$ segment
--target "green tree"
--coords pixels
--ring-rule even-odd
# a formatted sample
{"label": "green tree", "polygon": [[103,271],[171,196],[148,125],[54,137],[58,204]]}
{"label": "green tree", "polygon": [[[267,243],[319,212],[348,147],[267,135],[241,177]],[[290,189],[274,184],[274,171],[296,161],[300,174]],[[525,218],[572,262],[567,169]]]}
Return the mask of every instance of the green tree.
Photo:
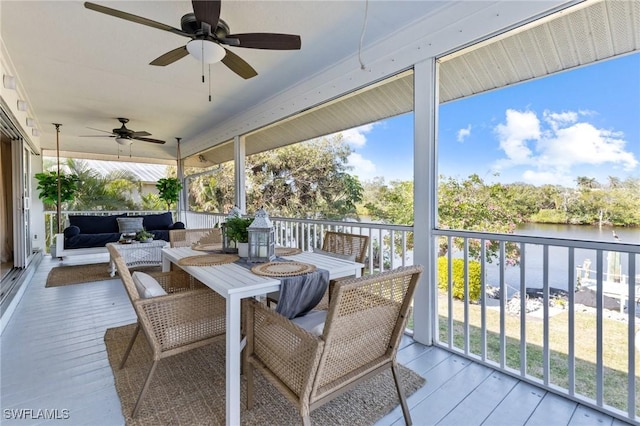
{"label": "green tree", "polygon": [[[44,172],[35,174],[35,178],[39,181],[36,189],[39,191],[39,197],[43,202],[44,205],[50,209],[58,205],[58,175],[57,171],[46,171]],[[66,203],[73,200],[78,188],[78,176],[71,174],[68,175],[61,171],[60,176],[60,203]]]}
{"label": "green tree", "polygon": [[247,157],[248,182],[247,201],[247,212],[254,211],[263,206],[272,216],[339,219],[357,217],[356,204],[361,199],[362,187],[357,178],[348,174],[350,168],[347,163],[351,150],[347,143],[339,135],[332,138],[322,138],[296,144]]}
{"label": "green tree", "polygon": [[171,210],[171,205],[175,206],[179,198],[179,194],[181,189],[182,189],[182,185],[178,179],[173,177],[167,178],[162,178],[157,181],[156,187],[159,192],[159,198],[165,202],[168,211]]}

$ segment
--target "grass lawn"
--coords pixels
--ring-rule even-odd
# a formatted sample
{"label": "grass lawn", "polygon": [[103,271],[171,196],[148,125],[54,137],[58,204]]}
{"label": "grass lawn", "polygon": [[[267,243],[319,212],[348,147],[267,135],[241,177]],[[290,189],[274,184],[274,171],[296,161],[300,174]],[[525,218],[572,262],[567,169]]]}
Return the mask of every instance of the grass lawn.
{"label": "grass lawn", "polygon": [[[604,402],[621,410],[627,411],[628,386],[628,323],[604,318],[603,325]],[[596,399],[596,315],[588,312],[575,312],[575,392],[591,399]],[[568,310],[549,317],[549,342],[550,356],[549,383],[567,389],[569,385],[568,365]],[[543,380],[543,328],[544,324],[542,319],[527,315],[525,322],[526,355],[524,362],[527,374]],[[506,342],[505,360],[508,367],[519,371],[521,366],[520,333],[521,328],[520,316],[506,314],[505,318]],[[487,307],[486,311],[487,337],[487,359],[500,363],[500,314],[499,309]],[[469,351],[477,356],[481,355],[481,306],[469,304]],[[459,301],[453,301],[453,343],[455,347],[464,348],[464,304]],[[448,311],[447,298],[440,294],[439,302],[439,340],[448,344],[449,334],[447,319]],[[636,406],[640,415],[640,377],[636,376]]]}

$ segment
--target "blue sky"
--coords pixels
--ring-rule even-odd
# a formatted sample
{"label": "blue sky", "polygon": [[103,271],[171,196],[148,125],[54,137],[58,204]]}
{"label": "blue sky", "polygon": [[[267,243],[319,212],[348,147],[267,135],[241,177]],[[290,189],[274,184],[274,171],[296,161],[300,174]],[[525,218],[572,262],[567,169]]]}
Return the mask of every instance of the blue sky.
{"label": "blue sky", "polygon": [[[439,174],[463,179],[475,172],[487,182],[523,182],[536,185],[555,184],[574,187],[577,176],[588,176],[606,184],[608,176],[640,178],[640,54],[634,54],[596,64],[441,105],[439,121]],[[387,181],[412,179],[413,148],[413,114],[409,113],[341,133],[355,150],[349,161],[354,168],[353,173],[365,181],[381,175]]]}

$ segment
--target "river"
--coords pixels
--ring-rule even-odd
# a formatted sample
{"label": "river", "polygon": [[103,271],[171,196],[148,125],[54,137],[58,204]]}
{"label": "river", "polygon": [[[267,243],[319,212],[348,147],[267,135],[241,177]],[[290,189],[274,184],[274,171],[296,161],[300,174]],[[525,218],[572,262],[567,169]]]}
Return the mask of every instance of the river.
{"label": "river", "polygon": [[[621,242],[640,244],[640,228],[620,228],[589,226],[548,224],[523,224],[516,229],[515,235],[541,236],[579,240],[616,242],[612,230],[616,234]],[[549,286],[568,291],[568,248],[550,247],[549,252]],[[534,288],[543,288],[543,255],[541,246],[526,245],[525,287]],[[520,266],[506,267],[505,274],[505,281],[509,289],[508,294],[510,296],[520,289]],[[581,266],[587,258],[591,261],[591,269],[595,270],[596,260],[596,252],[592,250],[575,249],[575,266]],[[494,263],[487,265],[487,284],[499,287],[499,266]],[[621,255],[622,273],[627,269],[627,255]],[[607,264],[607,257],[605,253],[605,269]]]}

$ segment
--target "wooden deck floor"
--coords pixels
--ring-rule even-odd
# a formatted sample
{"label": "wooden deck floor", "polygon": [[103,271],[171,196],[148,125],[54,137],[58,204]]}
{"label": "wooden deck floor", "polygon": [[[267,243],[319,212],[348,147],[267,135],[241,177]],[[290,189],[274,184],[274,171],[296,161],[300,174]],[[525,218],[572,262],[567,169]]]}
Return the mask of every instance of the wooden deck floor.
{"label": "wooden deck floor", "polygon": [[[107,359],[103,338],[106,329],[135,322],[135,315],[119,279],[44,289],[48,271],[61,263],[46,256],[39,267],[1,337],[0,404],[3,425],[33,425],[57,423],[68,425],[122,425],[124,421]],[[625,423],[458,356],[440,348],[423,346],[406,336],[399,354],[399,361],[425,377],[428,382],[408,399],[414,424],[420,425],[621,425]],[[41,409],[58,410],[60,420],[11,420],[11,409]],[[381,425],[404,424],[401,409],[397,408],[376,424]],[[108,257],[80,257],[64,264],[106,262]]]}

